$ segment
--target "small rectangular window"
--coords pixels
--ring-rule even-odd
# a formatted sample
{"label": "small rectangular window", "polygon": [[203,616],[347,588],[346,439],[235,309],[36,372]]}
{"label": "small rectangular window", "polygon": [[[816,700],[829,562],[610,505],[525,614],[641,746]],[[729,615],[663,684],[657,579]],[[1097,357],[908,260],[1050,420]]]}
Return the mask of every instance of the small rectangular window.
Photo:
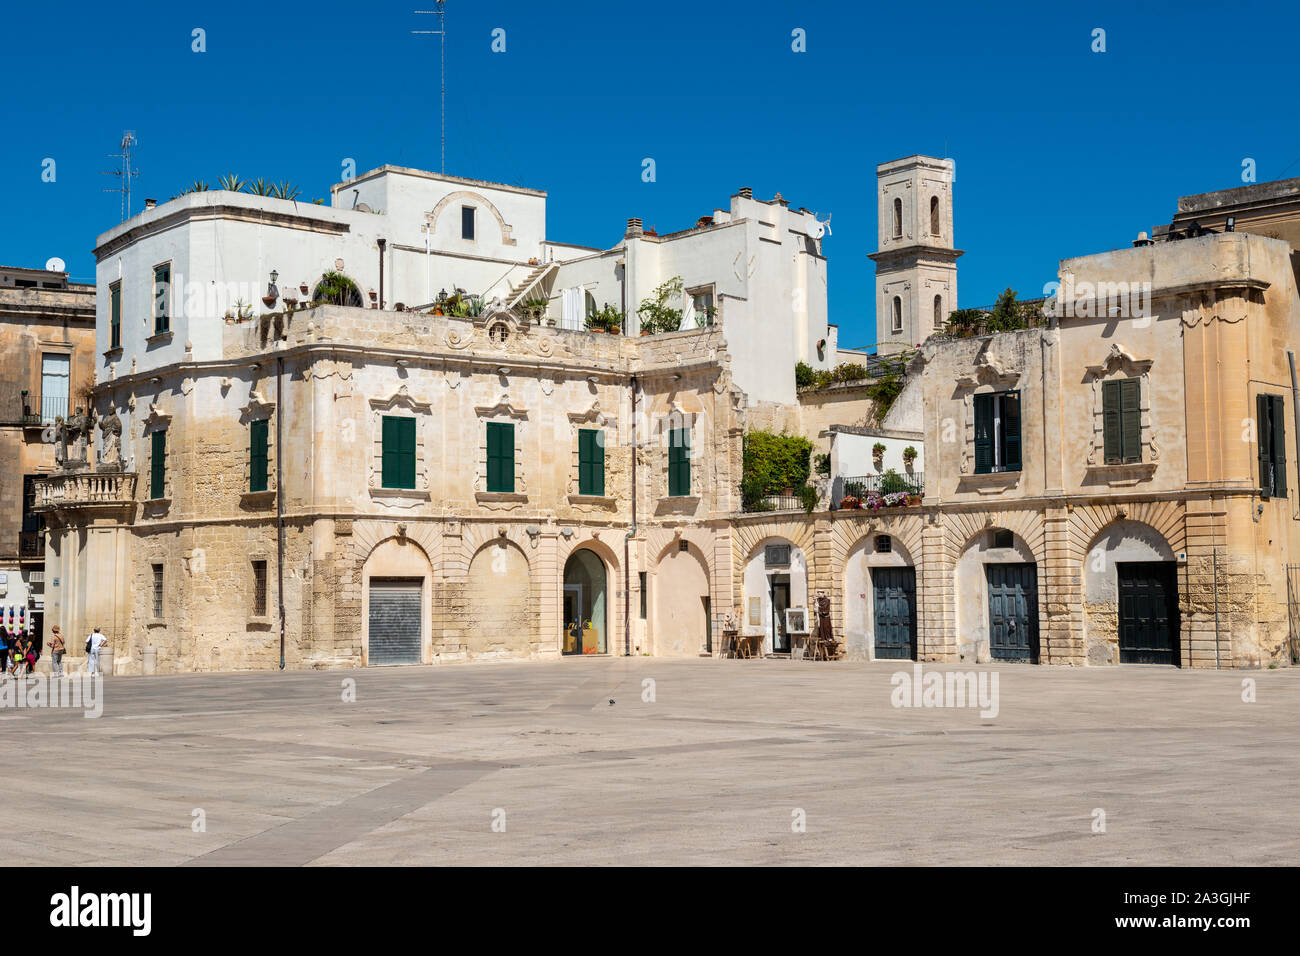
{"label": "small rectangular window", "polygon": [[643,571],[639,573],[640,605],[640,619],[647,619],[647,572]]}
{"label": "small rectangular window", "polygon": [[152,615],[155,620],[162,619],[164,610],[163,593],[163,564],[152,564]]}
{"label": "small rectangular window", "polygon": [[514,493],[514,427],[512,423],[489,422],[486,427],[487,431],[487,491],[491,493]]}
{"label": "small rectangular window", "polygon": [[475,208],[472,206],[462,206],[462,239],[473,240],[475,237]]}
{"label": "small rectangular window", "polygon": [[407,416],[384,416],[382,420],[381,449],[381,482],[383,488],[404,489],[414,489],[416,485],[416,420]]}
{"label": "small rectangular window", "polygon": [[253,608],[254,616],[263,617],[267,616],[267,562],[263,560],[254,560],[252,566],[254,580],[253,597]]}
{"label": "small rectangular window", "polygon": [[696,289],[689,292],[691,298],[694,315],[697,326],[710,326],[714,324],[716,311],[714,303],[714,293],[712,287],[705,289]]}
{"label": "small rectangular window", "polygon": [[765,567],[772,568],[788,567],[790,563],[791,546],[787,545],[767,545],[765,549]]}
{"label": "small rectangular window", "polygon": [[249,492],[265,492],[268,486],[268,446],[269,422],[263,419],[250,422],[250,469]]}
{"label": "small rectangular window", "polygon": [[170,286],[171,272],[170,262],[156,267],[154,271],[154,334],[161,334],[170,331],[170,316],[171,294]]}
{"label": "small rectangular window", "polygon": [[1008,530],[994,530],[993,537],[992,547],[996,549],[1008,549],[1014,547],[1014,537],[1012,532]]}
{"label": "small rectangular window", "polygon": [[165,485],[166,481],[166,428],[155,430],[151,435],[151,466],[150,499],[161,499],[166,497]]}
{"label": "small rectangular window", "polygon": [[579,493],[583,495],[603,496],[605,491],[604,433],[602,429],[581,429],[579,433]]}
{"label": "small rectangular window", "polygon": [[121,348],[121,285],[120,281],[110,285],[110,341],[109,346],[110,350]]}
{"label": "small rectangular window", "polygon": [[877,535],[875,539],[875,551],[878,553],[892,553],[892,538],[888,535]]}

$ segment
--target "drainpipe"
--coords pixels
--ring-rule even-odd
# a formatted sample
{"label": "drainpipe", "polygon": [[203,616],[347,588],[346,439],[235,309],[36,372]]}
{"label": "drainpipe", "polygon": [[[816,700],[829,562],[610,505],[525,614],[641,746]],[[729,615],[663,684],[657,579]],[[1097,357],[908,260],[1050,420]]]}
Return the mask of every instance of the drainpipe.
{"label": "drainpipe", "polygon": [[631,445],[632,453],[631,476],[631,500],[632,518],[630,530],[625,534],[624,553],[625,585],[624,589],[625,603],[624,615],[625,633],[625,656],[631,656],[630,629],[630,541],[637,532],[637,377],[631,376]]}
{"label": "drainpipe", "polygon": [[[1286,350],[1292,386],[1293,412],[1293,422],[1296,428],[1300,428],[1300,384],[1298,384],[1295,356],[1293,350]],[[1300,519],[1300,511],[1296,511],[1300,506],[1300,502],[1292,510],[1293,520]],[[1297,457],[1298,467],[1300,473],[1300,453]],[[1296,447],[1300,450],[1300,439]],[[1285,447],[1281,452],[1285,458]]]}
{"label": "drainpipe", "polygon": [[276,408],[276,427],[275,431],[276,453],[276,505],[277,593],[280,645],[280,655],[279,668],[284,671],[286,664],[285,652],[286,640],[286,618],[284,596],[284,529],[282,425],[284,412],[282,383],[283,379],[283,358],[277,355]]}
{"label": "drainpipe", "polygon": [[381,312],[384,307],[384,256],[386,245],[386,239],[380,237],[377,241],[379,250],[379,274],[378,305]]}

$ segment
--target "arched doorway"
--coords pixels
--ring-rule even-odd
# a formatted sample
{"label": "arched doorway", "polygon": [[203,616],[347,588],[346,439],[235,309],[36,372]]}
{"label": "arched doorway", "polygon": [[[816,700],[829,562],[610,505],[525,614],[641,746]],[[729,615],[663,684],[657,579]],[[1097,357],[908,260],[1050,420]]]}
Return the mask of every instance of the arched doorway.
{"label": "arched doorway", "polygon": [[807,561],[804,551],[785,538],[773,537],[761,541],[751,554],[744,571],[744,597],[742,635],[763,637],[763,653],[789,654],[792,647],[792,635],[788,628],[787,609],[808,607]]}
{"label": "arched doorway", "polygon": [[572,553],[566,562],[563,579],[562,612],[564,632],[561,648],[563,654],[570,655],[607,653],[608,615],[605,566],[598,554],[586,548],[579,548]]}
{"label": "arched doorway", "polygon": [[654,612],[653,631],[655,654],[661,656],[695,656],[708,648],[710,642],[709,627],[710,604],[708,571],[704,558],[693,546],[675,540],[662,554],[656,567],[654,583]]}
{"label": "arched doorway", "polygon": [[956,565],[957,632],[960,636],[958,650],[961,657],[983,663],[994,661],[1039,663],[1038,583],[1036,557],[1023,538],[1008,529],[988,528],[975,535],[964,550]]}
{"label": "arched doorway", "polygon": [[1106,526],[1093,540],[1084,556],[1084,631],[1087,664],[1137,663],[1181,666],[1181,621],[1177,581],[1177,561],[1172,548],[1160,533],[1148,525],[1133,520],[1118,520]]}
{"label": "arched doorway", "polygon": [[845,609],[845,651],[847,659],[918,659],[918,613],[916,569],[912,556],[897,536],[886,533],[873,533],[856,544],[845,560],[843,590]]}
{"label": "arched doorway", "polygon": [[371,666],[421,663],[427,660],[426,650],[430,642],[430,608],[432,569],[428,556],[420,546],[409,539],[389,538],[377,545],[368,557],[363,567],[364,663]]}

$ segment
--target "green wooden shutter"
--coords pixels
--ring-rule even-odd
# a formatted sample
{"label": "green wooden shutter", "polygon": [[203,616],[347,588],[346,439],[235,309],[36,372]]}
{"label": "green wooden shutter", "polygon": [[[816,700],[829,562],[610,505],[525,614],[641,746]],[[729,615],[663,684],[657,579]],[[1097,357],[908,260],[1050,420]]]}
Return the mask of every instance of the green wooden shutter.
{"label": "green wooden shutter", "polygon": [[514,425],[510,423],[488,422],[487,427],[487,491],[499,493],[512,493],[514,489]]}
{"label": "green wooden shutter", "polygon": [[386,488],[415,489],[415,470],[416,422],[414,418],[402,416],[386,416],[382,419],[381,456],[382,486]]}
{"label": "green wooden shutter", "polygon": [[165,498],[166,456],[166,429],[160,429],[153,432],[151,438],[151,471],[150,494],[151,499]]}
{"label": "green wooden shutter", "polygon": [[993,433],[992,394],[978,394],[974,396],[975,442],[975,474],[984,474],[992,471],[993,463]]}
{"label": "green wooden shutter", "polygon": [[585,495],[604,496],[604,451],[601,431],[597,429],[584,429],[579,432],[579,493]]}
{"label": "green wooden shutter", "polygon": [[669,431],[669,495],[674,497],[679,496],[689,496],[691,491],[690,452],[690,430],[684,428]]}
{"label": "green wooden shutter", "polygon": [[1003,463],[1005,470],[1016,471],[1021,470],[1021,430],[1020,397],[1019,390],[1002,394],[1002,429]]}
{"label": "green wooden shutter", "polygon": [[1273,470],[1271,453],[1273,438],[1273,429],[1271,419],[1272,404],[1269,400],[1270,396],[1259,394],[1257,398],[1257,436],[1259,471],[1259,479],[1262,498],[1270,498],[1273,494]]}
{"label": "green wooden shutter", "polygon": [[163,333],[170,330],[170,266],[163,266],[155,270],[155,285],[154,289],[155,301],[155,334]]}
{"label": "green wooden shutter", "polygon": [[110,291],[110,349],[118,349],[121,345],[121,289],[120,284],[112,287]]}
{"label": "green wooden shutter", "polygon": [[1102,385],[1104,462],[1108,464],[1121,463],[1123,456],[1123,438],[1121,428],[1121,398],[1119,381],[1107,381]]}
{"label": "green wooden shutter", "polygon": [[1121,459],[1123,463],[1135,463],[1141,461],[1141,422],[1140,399],[1140,380],[1136,378],[1117,381],[1119,402],[1119,420],[1121,439]]}
{"label": "green wooden shutter", "polygon": [[1273,493],[1275,497],[1287,497],[1286,470],[1285,415],[1282,396],[1269,396],[1271,406],[1270,415],[1272,429],[1271,454],[1273,466]]}
{"label": "green wooden shutter", "polygon": [[268,485],[268,420],[253,420],[249,425],[250,447],[250,469],[249,492],[266,492]]}

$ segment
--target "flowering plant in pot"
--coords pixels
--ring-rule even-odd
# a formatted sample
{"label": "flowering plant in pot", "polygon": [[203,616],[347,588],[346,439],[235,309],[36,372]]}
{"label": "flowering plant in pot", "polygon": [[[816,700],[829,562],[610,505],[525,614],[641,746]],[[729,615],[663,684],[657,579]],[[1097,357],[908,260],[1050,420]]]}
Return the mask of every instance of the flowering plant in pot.
{"label": "flowering plant in pot", "polygon": [[874,462],[878,467],[882,464],[884,454],[886,450],[886,446],[880,442],[876,442],[872,448],[872,453]]}
{"label": "flowering plant in pot", "polygon": [[906,467],[911,468],[918,455],[917,449],[913,446],[908,445],[903,451],[902,458]]}
{"label": "flowering plant in pot", "polygon": [[840,506],[842,509],[853,510],[860,510],[862,507],[862,501],[858,498],[854,496],[846,496],[841,499]]}

